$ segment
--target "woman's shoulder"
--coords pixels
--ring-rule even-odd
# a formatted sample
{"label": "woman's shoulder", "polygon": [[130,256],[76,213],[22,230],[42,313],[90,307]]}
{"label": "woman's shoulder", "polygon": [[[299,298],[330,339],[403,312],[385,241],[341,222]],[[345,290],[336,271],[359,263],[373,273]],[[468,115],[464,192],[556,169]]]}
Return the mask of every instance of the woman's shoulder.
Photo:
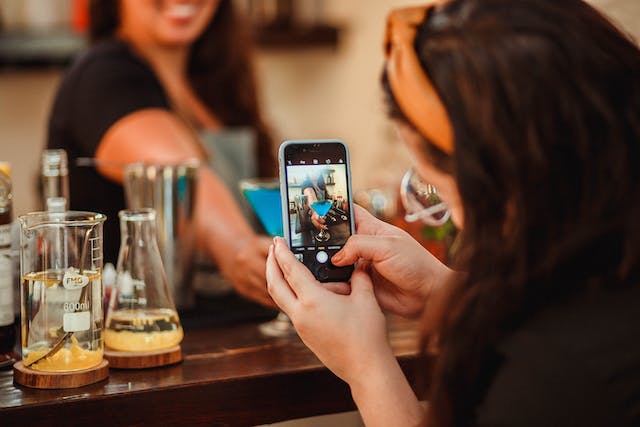
{"label": "woman's shoulder", "polygon": [[88,76],[92,79],[100,80],[118,75],[122,75],[139,76],[156,81],[156,77],[153,71],[143,60],[139,58],[125,42],[114,38],[110,38],[100,41],[93,45],[77,58],[67,72],[67,78],[75,80]]}
{"label": "woman's shoulder", "polygon": [[81,114],[87,109],[93,109],[100,104],[111,120],[131,111],[144,108],[169,108],[169,102],[164,89],[151,68],[133,53],[132,49],[125,42],[115,39],[106,39],[91,46],[86,52],[76,59],[65,75],[57,91],[52,117],[58,121]]}
{"label": "woman's shoulder", "polygon": [[170,110],[170,103],[162,86],[151,69],[141,60],[137,58],[125,43],[115,40],[106,40],[94,45],[73,63],[63,79],[57,91],[49,119],[49,137],[50,145],[74,144],[92,155],[106,132],[119,120],[134,112],[146,109],[155,109]]}
{"label": "woman's shoulder", "polygon": [[497,349],[497,369],[478,412],[479,424],[556,425],[632,425],[640,420],[632,418],[640,413],[640,402],[633,403],[633,396],[640,395],[640,312],[640,286],[586,292],[541,310],[505,339]]}

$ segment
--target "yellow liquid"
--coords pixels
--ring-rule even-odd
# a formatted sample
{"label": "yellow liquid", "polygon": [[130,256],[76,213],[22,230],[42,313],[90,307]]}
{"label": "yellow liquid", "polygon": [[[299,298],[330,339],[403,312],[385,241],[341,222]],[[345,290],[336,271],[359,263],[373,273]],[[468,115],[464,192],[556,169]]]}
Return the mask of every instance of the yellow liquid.
{"label": "yellow liquid", "polygon": [[173,347],[182,341],[184,334],[176,312],[168,309],[160,309],[156,310],[119,310],[112,313],[109,317],[107,327],[105,331],[105,345],[114,350],[132,352],[141,352],[159,350]]}
{"label": "yellow liquid", "polygon": [[87,369],[96,366],[102,362],[103,356],[103,350],[97,350],[93,351],[83,349],[79,346],[78,341],[75,336],[71,336],[71,346],[68,348],[62,348],[53,355],[44,359],[32,365],[30,363],[48,353],[52,349],[46,348],[31,350],[23,363],[31,369],[45,371],[69,371]]}
{"label": "yellow liquid", "polygon": [[[48,270],[28,273],[23,276],[23,300],[30,302],[22,308],[27,314],[28,326],[23,318],[22,333],[22,345],[25,365],[34,370],[49,371],[72,371],[86,369],[99,365],[103,358],[102,344],[100,340],[102,320],[91,322],[92,326],[88,330],[75,332],[60,350],[53,355],[31,365],[32,362],[47,354],[64,334],[62,317],[64,313],[91,310],[91,296],[93,292],[99,292],[101,288],[101,272],[87,270],[82,273],[88,278],[88,293],[86,301],[81,305],[79,301],[80,289],[73,291],[66,290],[62,285],[65,270]],[[34,297],[37,287],[40,297]],[[97,348],[90,351],[87,347]]]}
{"label": "yellow liquid", "polygon": [[[55,285],[61,285],[62,279],[64,275],[64,270],[46,270],[48,271],[43,271],[27,273],[22,277],[24,286],[30,283],[37,282],[42,282],[48,289]],[[85,270],[82,274],[87,277],[89,281],[89,287],[92,282],[101,278],[101,274],[95,271]]]}

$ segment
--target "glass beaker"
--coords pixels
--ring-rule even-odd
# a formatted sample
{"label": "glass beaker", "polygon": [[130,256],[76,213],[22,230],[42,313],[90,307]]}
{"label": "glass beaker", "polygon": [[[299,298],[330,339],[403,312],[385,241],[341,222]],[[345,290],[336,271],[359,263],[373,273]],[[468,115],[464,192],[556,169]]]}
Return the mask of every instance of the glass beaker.
{"label": "glass beaker", "polygon": [[147,208],[120,211],[121,243],[117,265],[116,286],[111,295],[107,315],[105,337],[105,344],[110,349],[119,351],[134,352],[155,351],[170,348],[180,343],[183,337],[183,330],[169,290],[167,279],[156,239],[156,217],[155,210]]}
{"label": "glass beaker", "polygon": [[63,212],[36,212],[20,216],[21,236],[20,250],[22,283],[21,287],[22,343],[23,363],[31,369],[45,371],[70,371],[86,369],[99,365],[103,357],[102,329],[103,325],[102,289],[102,227],[106,217],[100,213],[67,211]]}

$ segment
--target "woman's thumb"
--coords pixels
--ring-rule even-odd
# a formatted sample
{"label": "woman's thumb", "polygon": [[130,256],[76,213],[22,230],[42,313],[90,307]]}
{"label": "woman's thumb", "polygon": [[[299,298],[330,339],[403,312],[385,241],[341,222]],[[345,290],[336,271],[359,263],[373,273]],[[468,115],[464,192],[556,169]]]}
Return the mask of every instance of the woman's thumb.
{"label": "woman's thumb", "polygon": [[358,267],[353,273],[350,281],[351,285],[351,294],[373,293],[373,284],[371,279],[367,271],[363,268]]}

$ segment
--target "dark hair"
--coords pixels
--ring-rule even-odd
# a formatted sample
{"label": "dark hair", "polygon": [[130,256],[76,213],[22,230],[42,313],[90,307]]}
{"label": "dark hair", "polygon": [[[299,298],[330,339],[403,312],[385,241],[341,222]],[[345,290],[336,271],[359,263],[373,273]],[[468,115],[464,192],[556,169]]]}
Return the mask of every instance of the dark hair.
{"label": "dark hair", "polygon": [[[276,169],[269,132],[262,118],[258,104],[256,84],[252,59],[253,51],[253,43],[248,28],[235,11],[231,0],[221,0],[212,20],[193,46],[188,70],[189,78],[197,94],[225,125],[234,126],[250,126],[257,132],[259,165],[261,176],[272,176]],[[119,24],[119,0],[91,0],[89,11],[89,35],[92,43],[113,36]]]}
{"label": "dark hair", "polygon": [[[452,0],[427,15],[414,43],[423,67],[439,93],[449,113],[455,133],[455,153],[448,157],[425,141],[425,152],[437,167],[454,174],[462,202],[465,222],[455,268],[468,273],[454,284],[438,329],[439,354],[430,380],[428,425],[473,425],[474,412],[492,377],[489,367],[494,347],[538,308],[591,289],[621,286],[637,286],[640,282],[640,114],[640,52],[631,40],[592,7],[580,0]],[[403,118],[386,81],[391,116]]]}

